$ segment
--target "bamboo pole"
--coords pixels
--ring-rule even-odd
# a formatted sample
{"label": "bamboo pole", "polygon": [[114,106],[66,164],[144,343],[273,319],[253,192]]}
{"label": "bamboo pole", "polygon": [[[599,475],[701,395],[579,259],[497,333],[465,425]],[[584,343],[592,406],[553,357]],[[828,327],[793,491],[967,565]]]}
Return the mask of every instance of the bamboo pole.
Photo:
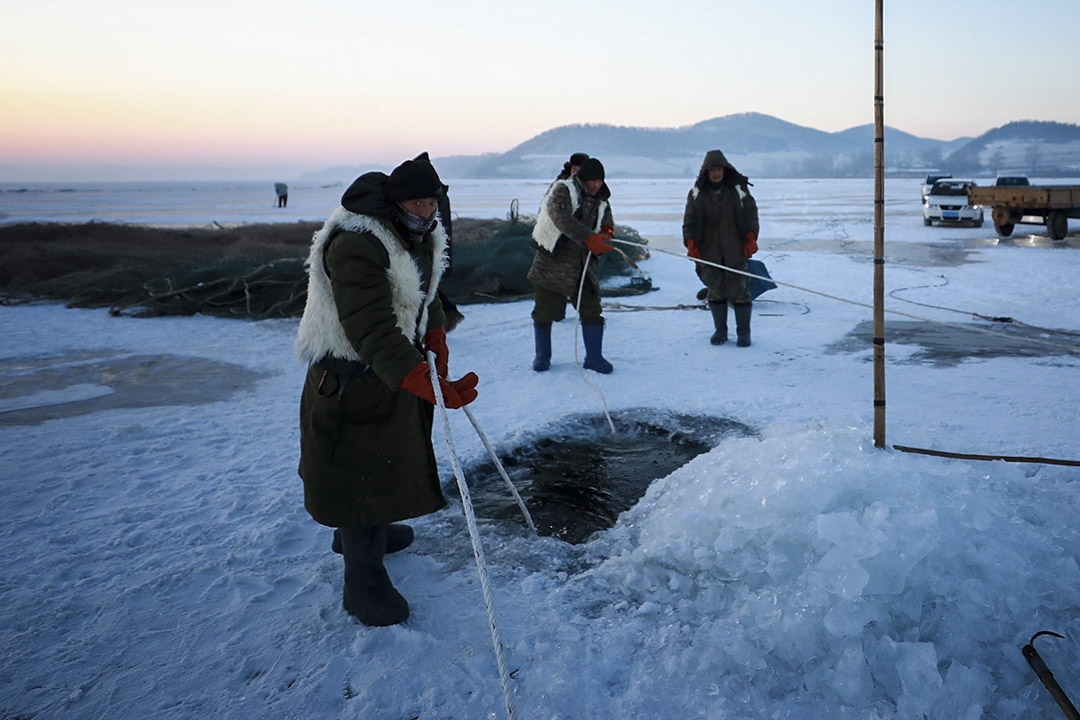
{"label": "bamboo pole", "polygon": [[885,448],[885,398],[884,331],[884,142],[883,97],[883,0],[876,0],[875,65],[875,92],[874,99],[875,121],[874,172],[875,185],[874,226],[874,302],[873,325],[874,394],[874,443],[877,448]]}

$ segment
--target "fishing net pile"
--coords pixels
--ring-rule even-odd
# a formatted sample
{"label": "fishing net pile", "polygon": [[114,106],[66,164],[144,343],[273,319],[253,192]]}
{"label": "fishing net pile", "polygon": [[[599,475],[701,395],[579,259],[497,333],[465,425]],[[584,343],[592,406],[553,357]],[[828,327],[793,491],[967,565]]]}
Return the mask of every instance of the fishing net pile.
{"label": "fishing net pile", "polygon": [[[0,304],[16,304],[41,300],[61,301],[71,307],[108,308],[113,314],[143,317],[202,314],[250,319],[299,317],[305,305],[307,278],[304,266],[313,233],[322,225],[316,222],[258,224],[176,229],[94,222],[78,224],[34,223],[0,226]],[[535,252],[531,220],[513,216],[503,219],[454,218],[453,270],[441,289],[456,302],[463,304],[521,299],[532,295],[532,287],[525,277]],[[603,296],[642,293],[652,288],[647,276],[630,264],[645,257],[643,249],[602,255],[599,267]],[[615,236],[643,244],[647,243],[630,227],[617,227]]]}

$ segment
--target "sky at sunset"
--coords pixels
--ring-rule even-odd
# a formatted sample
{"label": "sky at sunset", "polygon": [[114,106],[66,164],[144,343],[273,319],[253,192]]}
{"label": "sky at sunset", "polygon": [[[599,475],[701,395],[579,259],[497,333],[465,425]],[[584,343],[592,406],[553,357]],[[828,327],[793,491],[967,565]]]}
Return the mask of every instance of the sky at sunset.
{"label": "sky at sunset", "polygon": [[[574,122],[675,128],[730,113],[759,112],[832,132],[873,122],[874,0],[607,1],[572,2],[304,0],[221,0],[161,1],[0,0],[0,168],[61,174],[82,166],[235,168],[239,177],[259,167],[311,169],[338,164],[395,163],[426,148],[434,157],[504,151],[545,130]],[[916,135],[946,140],[971,136],[1020,118],[1080,123],[1080,90],[1075,79],[1080,50],[1070,34],[1080,19],[1077,0],[980,0],[885,0],[885,123]]]}

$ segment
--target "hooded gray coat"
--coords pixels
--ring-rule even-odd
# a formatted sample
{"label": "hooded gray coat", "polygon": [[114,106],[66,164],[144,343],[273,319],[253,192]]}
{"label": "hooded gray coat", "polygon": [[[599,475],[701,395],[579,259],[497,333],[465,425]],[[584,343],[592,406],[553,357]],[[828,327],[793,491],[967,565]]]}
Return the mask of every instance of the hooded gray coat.
{"label": "hooded gray coat", "polygon": [[[737,171],[719,149],[706,153],[697,179],[687,198],[683,221],[683,236],[684,246],[692,238],[703,259],[737,269],[745,269],[747,260],[744,250],[749,232],[758,233],[759,225],[756,201],[750,193],[748,179]],[[718,166],[725,167],[725,176],[719,189],[710,188],[707,170]]]}

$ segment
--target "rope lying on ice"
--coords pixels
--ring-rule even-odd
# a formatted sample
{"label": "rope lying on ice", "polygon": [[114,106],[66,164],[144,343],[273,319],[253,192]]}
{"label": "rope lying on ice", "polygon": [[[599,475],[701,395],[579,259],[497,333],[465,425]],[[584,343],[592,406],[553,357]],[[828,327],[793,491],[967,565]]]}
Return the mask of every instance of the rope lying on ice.
{"label": "rope lying on ice", "polygon": [[920,454],[958,459],[963,459],[989,461],[1002,461],[1016,463],[1026,463],[1047,464],[1080,467],[1080,461],[1040,457],[976,454],[941,451],[893,444],[893,448],[906,453]]}
{"label": "rope lying on ice", "polygon": [[[980,455],[939,451],[904,446],[892,445],[895,449],[906,452],[962,459],[987,460],[999,460],[1017,463],[1036,463],[1075,466],[1080,466],[1080,461],[1000,455]],[[802,291],[846,303],[866,308],[873,309],[872,305],[832,295],[778,280],[757,275],[698,258],[694,258],[658,248],[652,250],[753,278],[757,278]],[[1015,340],[1014,336],[986,329],[935,320],[893,310],[884,310],[888,313],[929,323],[1001,337],[1011,340]],[[1077,346],[1034,338],[1027,338],[1028,342],[1033,342],[1047,346],[1075,351]],[[645,245],[615,238],[612,242],[644,247]]]}
{"label": "rope lying on ice", "polygon": [[929,308],[960,314],[969,315],[979,319],[994,322],[1001,322],[1024,327],[1050,334],[1074,337],[1080,337],[1080,333],[1057,329],[1043,327],[1034,325],[1009,317],[998,317],[985,315],[972,311],[962,310],[913,300],[901,297],[897,294],[905,291],[932,288],[940,288],[948,285],[949,281],[945,275],[938,275],[945,283],[936,285],[920,285],[897,288],[889,292],[889,296],[898,301]]}
{"label": "rope lying on ice", "polygon": [[496,616],[495,603],[468,487],[454,448],[449,423],[449,419],[442,393],[435,362],[435,353],[428,351],[427,356],[430,372],[430,376],[441,418],[443,431],[460,494],[480,579],[484,603],[487,614],[505,706],[509,720],[519,720],[514,700],[514,691],[505,659],[504,644]]}
{"label": "rope lying on ice", "polygon": [[[701,259],[658,248],[650,248],[651,251],[658,252],[724,270],[751,278],[756,278],[801,291],[845,303],[873,310],[873,305],[830,294],[778,280],[775,278],[758,275]],[[915,320],[967,331],[978,332],[1015,341],[1015,336],[988,329],[936,320],[894,310],[884,309],[886,313]],[[1063,348],[1075,351],[1076,345],[1035,338],[1025,338],[1026,341],[1059,349]],[[643,248],[649,246],[639,243],[615,238],[610,241]]]}
{"label": "rope lying on ice", "polygon": [[575,325],[574,357],[577,368],[583,382],[595,389],[601,399],[604,413],[612,433],[616,432],[614,424],[610,415],[605,397],[600,387],[589,381],[585,375],[580,359],[579,361],[578,345],[577,341],[581,325],[580,320],[580,309],[582,296],[590,259],[593,257],[591,252],[586,255],[578,290],[577,299],[575,306],[578,310],[576,314]]}

